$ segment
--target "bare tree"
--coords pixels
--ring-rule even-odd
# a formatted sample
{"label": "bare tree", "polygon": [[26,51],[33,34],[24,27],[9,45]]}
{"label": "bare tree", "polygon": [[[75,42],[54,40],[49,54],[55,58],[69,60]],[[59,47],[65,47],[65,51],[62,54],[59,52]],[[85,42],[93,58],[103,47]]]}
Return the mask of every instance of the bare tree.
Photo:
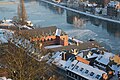
{"label": "bare tree", "polygon": [[28,56],[24,49],[23,48],[19,48],[17,47],[13,44],[9,43],[8,46],[8,48],[6,48],[4,56],[4,58],[1,58],[4,60],[0,60],[0,63],[2,63],[6,65],[8,70],[10,74],[10,77],[14,80],[44,80],[42,79],[46,80],[52,75],[53,75],[52,67],[49,66],[45,63],[47,62],[41,61],[43,62],[39,62],[32,58]]}

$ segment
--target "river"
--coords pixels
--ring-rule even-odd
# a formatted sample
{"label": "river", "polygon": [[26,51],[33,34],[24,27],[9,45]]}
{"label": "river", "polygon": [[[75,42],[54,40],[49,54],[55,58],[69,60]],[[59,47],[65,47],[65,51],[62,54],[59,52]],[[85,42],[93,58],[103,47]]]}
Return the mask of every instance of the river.
{"label": "river", "polygon": [[[58,26],[56,27],[60,28],[65,31],[68,35],[76,38],[80,40],[86,41],[90,39],[92,39],[96,40],[102,44],[103,45],[110,51],[116,54],[120,53],[120,24],[111,23],[111,22],[104,21],[97,19],[82,15],[69,11],[65,10],[55,6],[42,2],[33,0],[28,0],[30,1],[25,0],[25,5],[28,16],[28,17],[32,22],[38,26],[42,27],[53,26]],[[17,5],[19,4],[15,3],[17,4],[0,4],[0,19],[4,19],[4,16],[7,19],[12,18],[12,17],[17,15]],[[3,1],[5,0],[0,0]]]}

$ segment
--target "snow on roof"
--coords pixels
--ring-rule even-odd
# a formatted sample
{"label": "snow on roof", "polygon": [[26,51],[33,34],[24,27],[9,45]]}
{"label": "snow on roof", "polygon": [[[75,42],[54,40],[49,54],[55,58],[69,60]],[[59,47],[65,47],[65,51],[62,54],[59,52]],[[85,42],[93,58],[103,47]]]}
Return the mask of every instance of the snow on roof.
{"label": "snow on roof", "polygon": [[55,60],[52,61],[52,63],[61,68],[65,69],[70,66],[71,62],[71,60],[70,59],[66,60],[68,61],[62,60],[62,55],[60,54],[65,53],[63,51],[61,52],[56,52],[56,54],[51,57]]}
{"label": "snow on roof", "polygon": [[114,54],[108,52],[104,52],[104,55],[100,54],[96,59],[96,61],[100,62],[101,63],[106,65],[110,62],[109,59],[109,58],[114,56]]}
{"label": "snow on roof", "polygon": [[48,49],[54,48],[61,47],[62,47],[62,45],[49,45],[51,46],[46,46],[43,48]]}
{"label": "snow on roof", "polygon": [[4,22],[11,22],[13,20],[10,19],[6,19],[8,20],[1,20]]}
{"label": "snow on roof", "polygon": [[[96,68],[93,68],[92,66],[85,64],[81,62],[77,62],[79,63],[74,63],[75,64],[77,64],[71,68],[72,67],[70,67],[66,69],[72,72],[76,73],[76,74],[86,78],[86,79],[93,80],[99,80],[102,76],[103,73],[107,73],[103,71]],[[73,64],[73,63],[72,62],[71,66]]]}
{"label": "snow on roof", "polygon": [[31,23],[31,21],[27,21],[27,23]]}
{"label": "snow on roof", "polygon": [[8,79],[5,77],[0,77],[0,80],[13,80],[9,78]]}
{"label": "snow on roof", "polygon": [[70,64],[69,69],[73,69],[76,64],[76,63],[79,61],[75,60]]}
{"label": "snow on roof", "polygon": [[83,43],[84,42],[77,39],[70,37],[69,38],[69,39],[79,43]]}
{"label": "snow on roof", "polygon": [[[14,32],[13,31],[2,29],[0,29],[0,42],[3,43],[8,43],[8,39],[7,41],[8,37],[3,34],[5,33],[6,35],[6,33],[10,35]],[[9,37],[10,37],[10,36],[9,35]]]}
{"label": "snow on roof", "polygon": [[86,4],[90,7],[94,6],[91,4],[90,4]]}
{"label": "snow on roof", "polygon": [[102,57],[104,56],[99,56],[96,60],[101,63],[107,65],[109,63],[109,59]]}
{"label": "snow on roof", "polygon": [[61,52],[57,51],[55,54],[55,55],[52,56],[52,58],[55,58],[60,55]]}
{"label": "snow on roof", "polygon": [[1,25],[9,26],[13,26],[15,25],[11,22],[13,21],[9,19],[7,20],[2,20],[3,24],[2,22]]}
{"label": "snow on roof", "polygon": [[13,31],[5,29],[0,29],[0,32],[4,32],[11,33],[15,33]]}
{"label": "snow on roof", "polygon": [[115,55],[112,53],[108,52],[104,52],[104,58],[106,58],[113,57]]}
{"label": "snow on roof", "polygon": [[117,1],[110,1],[109,4],[109,6],[115,7],[119,2]]}
{"label": "snow on roof", "polygon": [[0,36],[0,39],[1,43],[8,43],[8,41],[4,38]]}
{"label": "snow on roof", "polygon": [[118,73],[119,71],[120,73],[120,66],[114,65],[110,66],[109,66],[113,71],[114,69],[116,76]]}
{"label": "snow on roof", "polygon": [[93,3],[93,6],[97,6],[97,4],[95,3]]}
{"label": "snow on roof", "polygon": [[33,29],[25,25],[24,25],[20,27],[24,28],[22,27],[29,29]]}
{"label": "snow on roof", "polygon": [[90,56],[88,54],[87,57],[89,58],[93,58],[98,57],[98,54],[95,54],[94,52],[94,54]]}
{"label": "snow on roof", "polygon": [[120,66],[114,65],[110,66],[109,66],[112,70],[119,71],[120,71]]}

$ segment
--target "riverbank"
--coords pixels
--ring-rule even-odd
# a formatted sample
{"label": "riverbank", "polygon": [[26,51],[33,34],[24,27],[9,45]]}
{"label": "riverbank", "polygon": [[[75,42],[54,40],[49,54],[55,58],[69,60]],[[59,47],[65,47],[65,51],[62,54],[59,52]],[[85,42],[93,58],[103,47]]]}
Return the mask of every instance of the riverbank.
{"label": "riverbank", "polygon": [[101,16],[95,15],[88,13],[76,10],[65,6],[63,6],[59,4],[55,3],[45,0],[39,0],[45,2],[49,4],[51,4],[55,6],[57,6],[61,8],[63,8],[67,10],[68,10],[81,14],[95,18],[102,20],[111,22],[115,23],[119,23],[120,25],[120,21],[107,18]]}
{"label": "riverbank", "polygon": [[15,2],[0,2],[0,5],[11,4],[18,4]]}

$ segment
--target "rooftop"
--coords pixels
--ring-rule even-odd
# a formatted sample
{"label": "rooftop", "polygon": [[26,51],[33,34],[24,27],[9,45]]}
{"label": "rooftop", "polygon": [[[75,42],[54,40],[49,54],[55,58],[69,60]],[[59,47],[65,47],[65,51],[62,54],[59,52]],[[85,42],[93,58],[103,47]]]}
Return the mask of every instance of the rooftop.
{"label": "rooftop", "polygon": [[66,69],[68,66],[69,68],[69,66],[71,63],[70,57],[67,61],[63,60],[62,59],[62,53],[65,53],[63,52],[58,52],[60,51],[56,52],[57,53],[53,56],[51,57],[55,60],[52,61],[52,63],[61,68]]}
{"label": "rooftop", "polygon": [[114,54],[106,52],[105,52],[103,56],[102,54],[98,55],[98,57],[96,59],[97,61],[103,64],[108,65],[109,61],[110,62],[109,58],[112,57],[113,57]]}
{"label": "rooftop", "polygon": [[[106,70],[101,69],[98,67],[97,66],[84,63],[84,60],[83,59],[87,60],[86,61],[90,58],[94,58],[94,60],[92,61],[95,61],[91,63],[95,63],[96,61],[100,63],[103,63],[99,66],[103,68],[105,64],[106,65],[111,69],[109,70],[114,70],[116,75],[117,75],[118,71],[120,71],[120,67],[116,66],[118,65],[112,64],[112,66],[109,65],[110,59],[111,56],[114,60],[113,56],[115,55],[109,52],[104,51],[104,53],[101,52],[101,49],[103,52],[103,49],[95,48],[94,47],[90,49],[89,47],[89,49],[85,49],[79,48],[78,53],[78,54],[72,57],[68,57],[70,58],[66,60],[62,60],[62,57],[65,57],[61,55],[63,54],[61,53],[66,53],[67,51],[72,54],[71,50],[70,52],[71,48],[69,50],[66,46],[63,51],[62,48],[60,52],[59,49],[52,58],[53,59],[52,63],[57,66],[65,70],[67,70],[81,76],[87,78],[85,79],[94,80],[99,80],[102,76],[102,74],[108,75],[107,73],[106,66],[104,69]],[[81,60],[77,59],[78,56],[81,57]],[[115,57],[116,61],[119,61],[119,59],[117,55],[117,60]],[[92,49],[92,54],[90,55],[89,51],[91,51]],[[93,50],[96,50],[100,52],[98,53],[97,53]],[[84,55],[85,53],[87,57],[85,58],[83,57]],[[74,49],[76,49],[75,47]],[[66,48],[67,50],[65,50]],[[95,58],[93,57],[97,57]]]}
{"label": "rooftop", "polygon": [[[55,35],[57,28],[56,26],[50,26],[50,27],[36,28],[37,29],[24,30],[19,31],[19,34],[28,39],[30,39],[30,37],[37,37],[38,35],[38,37],[51,35]],[[64,32],[62,30],[60,35],[67,34]]]}
{"label": "rooftop", "polygon": [[83,50],[97,47],[100,47],[100,44],[95,41],[90,41],[88,42],[81,43],[80,45],[76,46],[78,45],[74,45],[65,46],[61,47],[53,48],[51,50],[55,52],[58,51],[69,50],[74,49]]}
{"label": "rooftop", "polygon": [[12,36],[13,31],[2,29],[0,29],[0,43],[8,43],[8,37]]}
{"label": "rooftop", "polygon": [[115,63],[117,63],[117,65],[120,65],[120,56],[118,55],[116,55],[111,59],[114,60]]}
{"label": "rooftop", "polygon": [[107,73],[103,71],[93,67],[89,65],[85,64],[81,62],[76,63],[76,61],[74,64],[74,62],[69,66],[72,66],[66,69],[72,72],[76,73],[76,74],[86,78],[86,79],[93,80],[99,80],[102,76],[103,73]]}

